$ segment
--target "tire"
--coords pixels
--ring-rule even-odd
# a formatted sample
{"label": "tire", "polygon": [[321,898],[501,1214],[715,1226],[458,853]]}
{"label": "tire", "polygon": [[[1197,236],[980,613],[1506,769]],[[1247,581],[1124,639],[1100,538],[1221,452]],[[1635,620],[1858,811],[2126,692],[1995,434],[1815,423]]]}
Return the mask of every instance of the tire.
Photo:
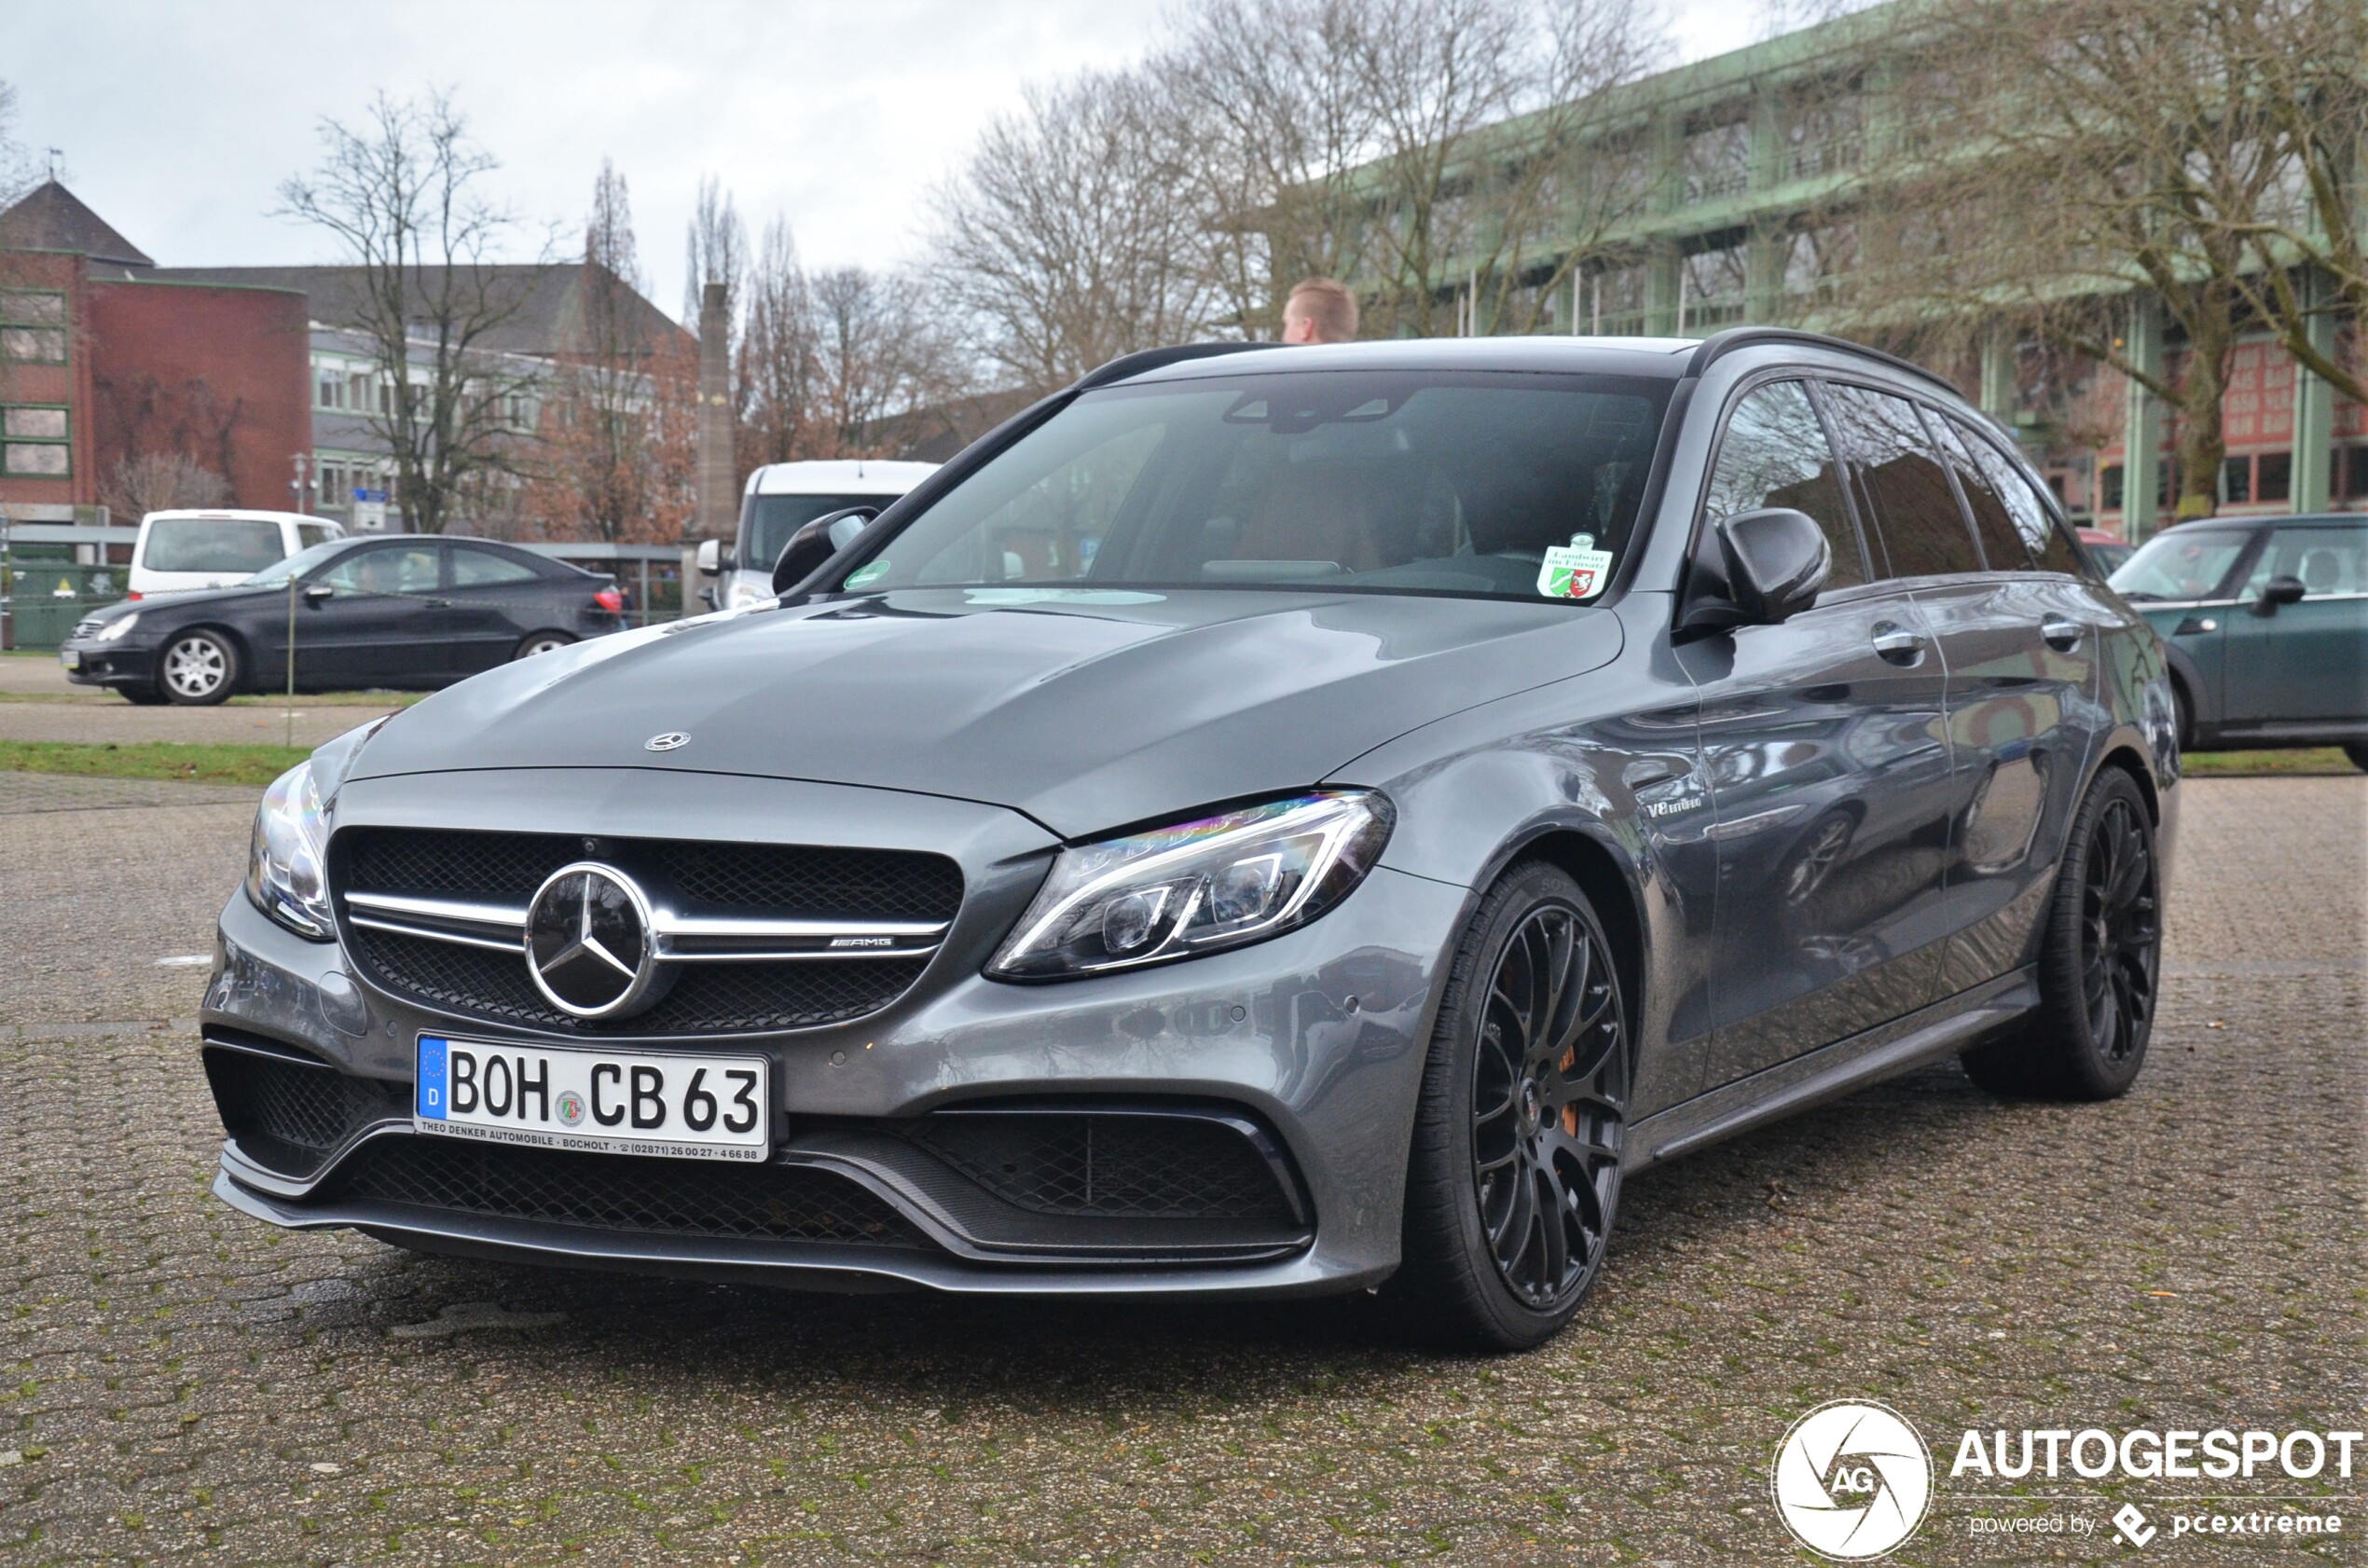
{"label": "tire", "polygon": [[2346,744],[2343,748],[2344,752],[2355,766],[2364,771],[2368,771],[2368,743],[2356,742]]}
{"label": "tire", "polygon": [[1569,1322],[1600,1271],[1617,1210],[1631,1061],[1624,997],[1603,926],[1577,884],[1551,865],[1526,861],[1508,872],[1482,900],[1459,942],[1425,1064],[1411,1149],[1399,1271],[1385,1288],[1404,1322],[1423,1339],[1459,1349],[1507,1351],[1539,1345]]}
{"label": "tire", "polygon": [[2057,874],[2037,967],[2042,1003],[2015,1034],[1964,1052],[1962,1062],[1976,1085],[2003,1096],[2088,1101],[2114,1098],[2127,1092],[2143,1066],[2154,1019],[2160,970],[2161,893],[2154,831],[2144,798],[2135,781],[2118,767],[2107,767],[2092,784],[2079,810]]}
{"label": "tire", "polygon": [[167,699],[159,689],[153,685],[116,687],[122,696],[135,706],[156,706],[164,704]]}
{"label": "tire", "polygon": [[2174,736],[2179,750],[2182,754],[2195,749],[2195,735],[2193,703],[2182,682],[2174,680],[2171,684],[2174,716]]}
{"label": "tire", "polygon": [[577,640],[565,633],[554,631],[542,631],[530,634],[520,641],[513,655],[513,660],[521,660],[546,653],[571,645]]}
{"label": "tire", "polygon": [[160,650],[158,661],[158,688],[166,701],[179,706],[210,706],[221,704],[239,685],[240,661],[237,648],[220,633],[200,629],[178,635]]}

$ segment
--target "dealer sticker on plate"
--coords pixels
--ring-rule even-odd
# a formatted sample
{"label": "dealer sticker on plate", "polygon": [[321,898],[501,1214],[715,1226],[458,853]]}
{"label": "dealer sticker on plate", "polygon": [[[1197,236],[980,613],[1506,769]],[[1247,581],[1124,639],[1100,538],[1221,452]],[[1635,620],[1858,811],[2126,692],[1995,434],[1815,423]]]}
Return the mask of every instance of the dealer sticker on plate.
{"label": "dealer sticker on plate", "polygon": [[707,1056],[513,1045],[422,1034],[417,1040],[414,1126],[423,1134],[575,1150],[735,1161],[763,1161],[769,1154],[769,1062],[761,1056]]}

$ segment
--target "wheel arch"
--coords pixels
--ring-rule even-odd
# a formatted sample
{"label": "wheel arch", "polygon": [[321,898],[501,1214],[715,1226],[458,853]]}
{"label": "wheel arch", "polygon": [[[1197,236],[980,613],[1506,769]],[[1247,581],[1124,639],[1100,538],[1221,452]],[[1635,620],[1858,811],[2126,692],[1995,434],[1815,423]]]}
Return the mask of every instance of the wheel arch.
{"label": "wheel arch", "polygon": [[2136,785],[2145,804],[2151,824],[2160,828],[2163,818],[2162,800],[2153,771],[2147,764],[2142,751],[2134,740],[2117,737],[2109,747],[2083,790],[2083,799],[2107,769],[2117,769],[2128,775]]}

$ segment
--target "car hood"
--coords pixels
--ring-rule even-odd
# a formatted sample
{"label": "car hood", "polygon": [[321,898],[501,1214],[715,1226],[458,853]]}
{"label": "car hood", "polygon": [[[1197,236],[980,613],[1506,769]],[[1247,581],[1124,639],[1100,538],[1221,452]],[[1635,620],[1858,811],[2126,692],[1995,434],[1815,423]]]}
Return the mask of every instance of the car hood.
{"label": "car hood", "polygon": [[[951,795],[1014,808],[1069,839],[1218,802],[1312,786],[1373,747],[1454,711],[1607,664],[1621,646],[1617,618],[1598,609],[1541,602],[1237,590],[1152,592],[913,589],[820,605],[716,614],[609,637],[493,670],[421,702],[387,723],[354,760],[351,777],[530,766],[638,767],[764,776]],[[671,750],[651,750],[657,736],[688,736]]]}

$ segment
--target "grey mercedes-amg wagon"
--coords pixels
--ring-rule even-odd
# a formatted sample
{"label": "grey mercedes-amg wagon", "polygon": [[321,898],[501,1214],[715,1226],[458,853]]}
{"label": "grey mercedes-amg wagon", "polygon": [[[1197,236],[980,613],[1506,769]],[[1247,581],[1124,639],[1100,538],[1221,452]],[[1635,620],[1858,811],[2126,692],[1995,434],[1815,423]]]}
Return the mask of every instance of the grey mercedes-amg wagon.
{"label": "grey mercedes-amg wagon", "polygon": [[1443,1340],[1533,1344],[1568,1320],[1603,1263],[1624,1175],[1938,1057],[2002,1093],[2096,1099],[2126,1091],[2146,1055],[2177,793],[2175,716],[2158,640],[2100,580],[2017,448],[1940,379],[1878,353],[1797,333],[1741,329],[1704,341],[1535,338],[1158,351],[1118,361],[1021,414],[888,506],[815,518],[783,552],[774,601],[617,635],[486,673],[326,746],[268,791],[202,1011],[203,1060],[227,1131],[216,1193],[283,1227],[351,1227],[420,1249],[831,1287],[1083,1295],[1297,1295],[1377,1286]]}

